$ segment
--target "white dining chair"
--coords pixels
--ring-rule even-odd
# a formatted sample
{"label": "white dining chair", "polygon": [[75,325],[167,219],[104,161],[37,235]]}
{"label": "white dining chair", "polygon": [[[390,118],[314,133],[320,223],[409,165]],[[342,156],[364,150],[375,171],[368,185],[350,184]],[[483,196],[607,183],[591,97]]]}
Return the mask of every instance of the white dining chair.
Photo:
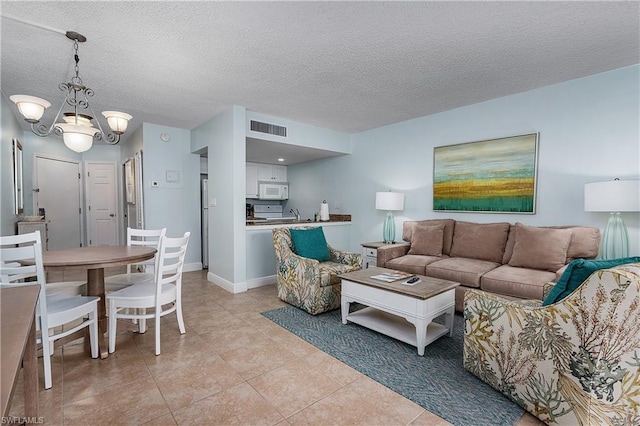
{"label": "white dining chair", "polygon": [[[100,298],[60,294],[48,295],[42,256],[42,246],[40,232],[36,231],[32,233],[0,237],[0,280],[3,286],[40,285],[40,291],[36,312],[36,327],[40,332],[40,341],[42,345],[44,369],[45,389],[52,388],[51,361],[51,351],[54,341],[60,339],[89,326],[91,353],[93,358],[98,358],[98,309],[97,304]],[[64,325],[70,326],[56,333],[56,329]],[[36,281],[23,281],[34,277]],[[33,263],[27,266],[24,262]]]}
{"label": "white dining chair", "polygon": [[[113,292],[134,284],[146,282],[153,282],[155,278],[154,274],[156,270],[158,257],[157,252],[153,259],[144,262],[128,264],[126,273],[104,277],[105,291],[107,293]],[[166,228],[155,230],[148,230],[138,229],[127,227],[127,246],[143,246],[156,248],[158,251],[161,238],[166,234]],[[135,272],[137,268],[142,268],[144,272]]]}
{"label": "white dining chair", "polygon": [[[185,333],[181,302],[182,273],[190,232],[186,232],[183,237],[176,238],[162,237],[158,254],[157,268],[155,282],[147,282],[135,284],[117,291],[107,294],[107,298],[109,322],[109,352],[113,353],[115,348],[118,319],[132,319],[139,320],[140,332],[145,332],[145,320],[150,319],[155,319],[155,354],[160,355],[160,318],[175,311],[181,335]],[[146,309],[153,309],[152,313],[147,313]]]}

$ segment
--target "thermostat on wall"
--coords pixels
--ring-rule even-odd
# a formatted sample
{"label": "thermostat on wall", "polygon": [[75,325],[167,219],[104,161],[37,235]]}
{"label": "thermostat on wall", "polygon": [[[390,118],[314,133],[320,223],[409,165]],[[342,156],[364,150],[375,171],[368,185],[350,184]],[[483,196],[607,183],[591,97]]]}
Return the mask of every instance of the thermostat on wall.
{"label": "thermostat on wall", "polygon": [[162,133],[160,136],[160,139],[165,142],[171,141],[170,140],[170,134],[166,133]]}
{"label": "thermostat on wall", "polygon": [[176,170],[167,170],[166,173],[166,182],[179,182],[180,180],[180,172]]}

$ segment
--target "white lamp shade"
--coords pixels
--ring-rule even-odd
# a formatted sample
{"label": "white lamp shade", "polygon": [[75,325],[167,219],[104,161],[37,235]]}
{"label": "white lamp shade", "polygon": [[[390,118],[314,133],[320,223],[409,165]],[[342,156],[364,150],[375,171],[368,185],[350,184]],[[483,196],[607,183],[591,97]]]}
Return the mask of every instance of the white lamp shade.
{"label": "white lamp shade", "polygon": [[78,153],[83,152],[91,148],[94,136],[99,130],[95,128],[82,125],[78,125],[69,123],[55,124],[63,131],[63,141],[68,148]]}
{"label": "white lamp shade", "polygon": [[399,211],[404,209],[404,194],[395,192],[387,191],[389,192],[376,192],[376,199],[375,208],[378,210]]}
{"label": "white lamp shade", "polygon": [[27,121],[32,122],[38,122],[44,113],[45,109],[51,106],[49,102],[43,99],[37,97],[25,95],[14,95],[10,96],[10,100],[16,104],[20,113],[24,116]]}
{"label": "white lamp shade", "polygon": [[112,132],[116,134],[121,134],[125,132],[128,126],[128,122],[132,119],[131,115],[122,112],[114,111],[105,111],[101,113],[106,119],[109,126]]}
{"label": "white lamp shade", "polygon": [[87,127],[92,127],[91,118],[91,117],[85,115],[79,114],[72,114],[68,115],[66,113],[63,119],[66,123],[73,124],[75,124]]}
{"label": "white lamp shade", "polygon": [[627,181],[616,180],[612,181],[598,182],[589,183],[585,184],[584,193],[585,198],[584,205],[585,211],[596,212],[640,212],[640,180],[625,180]]}

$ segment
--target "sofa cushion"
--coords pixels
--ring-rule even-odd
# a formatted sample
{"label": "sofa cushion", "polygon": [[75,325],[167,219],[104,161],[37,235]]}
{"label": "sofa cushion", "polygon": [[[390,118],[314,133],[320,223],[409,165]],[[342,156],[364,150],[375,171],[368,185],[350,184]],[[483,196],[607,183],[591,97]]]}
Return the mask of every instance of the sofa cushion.
{"label": "sofa cushion", "polygon": [[432,220],[414,221],[405,221],[403,224],[403,232],[402,237],[404,241],[412,242],[413,227],[419,224],[430,225],[437,225],[441,224],[444,225],[443,246],[442,253],[449,256],[454,232],[455,220],[451,219],[430,219]]}
{"label": "sofa cushion", "polygon": [[542,300],[544,284],[555,280],[555,274],[551,272],[534,269],[515,267],[507,265],[503,265],[482,275],[480,288],[485,291],[498,294],[526,299],[533,299]]}
{"label": "sofa cushion", "polygon": [[433,225],[417,224],[413,227],[412,236],[412,240],[408,254],[413,255],[440,256],[442,255],[444,228],[444,224]]}
{"label": "sofa cushion", "polygon": [[482,260],[466,258],[453,258],[453,257],[432,262],[426,266],[426,275],[431,277],[444,279],[457,282],[465,286],[478,288],[480,285],[480,280],[481,276],[489,271],[494,269],[501,264]]}
{"label": "sofa cushion", "polygon": [[[599,252],[599,248],[601,235],[599,229],[594,227],[578,226],[551,226],[543,228],[556,229],[569,229],[572,234],[570,243],[567,252],[567,263],[576,258],[584,258],[591,259],[596,258]],[[507,265],[511,258],[515,241],[515,225],[511,225],[511,229],[509,234],[502,263]]]}
{"label": "sofa cushion", "polygon": [[330,254],[326,240],[321,226],[316,228],[302,229],[290,228],[290,233],[293,245],[293,249],[296,254],[303,257],[317,260],[321,262],[330,260]]}
{"label": "sofa cushion", "polygon": [[399,270],[414,274],[425,275],[426,265],[442,259],[442,257],[435,256],[413,255],[406,255],[387,261],[384,266],[386,268]]}
{"label": "sofa cushion", "polygon": [[567,260],[570,261],[577,258],[581,258],[592,259],[596,258],[599,252],[600,240],[601,237],[599,228],[580,226],[558,227],[553,226],[552,229],[569,229],[572,234],[571,240],[567,252]]}
{"label": "sofa cushion", "polygon": [[575,290],[594,272],[598,270],[611,268],[625,264],[640,262],[640,257],[629,257],[606,260],[595,260],[575,259],[570,263],[561,277],[556,283],[543,302],[544,306],[559,302],[571,294]]}
{"label": "sofa cushion", "polygon": [[520,223],[516,223],[515,241],[512,255],[509,261],[509,265],[517,267],[521,267],[545,270],[553,272],[559,269],[566,263],[567,253],[571,238],[571,230],[567,229],[557,229],[526,226]]}
{"label": "sofa cushion", "polygon": [[505,246],[508,236],[510,224],[505,222],[503,223],[490,223],[486,224],[458,221],[455,226],[451,251],[451,257],[458,257],[484,260],[492,262],[501,263],[504,254]]}

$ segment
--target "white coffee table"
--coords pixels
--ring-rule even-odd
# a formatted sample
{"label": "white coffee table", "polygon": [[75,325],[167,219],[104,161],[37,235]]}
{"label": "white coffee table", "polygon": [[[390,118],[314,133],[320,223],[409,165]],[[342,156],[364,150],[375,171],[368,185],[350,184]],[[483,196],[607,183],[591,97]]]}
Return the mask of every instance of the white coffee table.
{"label": "white coffee table", "polygon": [[[411,287],[401,284],[404,280],[388,283],[372,279],[371,276],[390,271],[384,268],[374,267],[347,273],[342,275],[341,303],[342,323],[346,325],[350,321],[417,347],[419,356],[424,355],[426,346],[445,334],[452,336],[455,307],[455,289],[460,283],[422,276],[418,276],[423,281]],[[349,313],[349,305],[355,302],[368,306],[355,312]],[[431,322],[437,317],[445,313],[445,325]]]}

